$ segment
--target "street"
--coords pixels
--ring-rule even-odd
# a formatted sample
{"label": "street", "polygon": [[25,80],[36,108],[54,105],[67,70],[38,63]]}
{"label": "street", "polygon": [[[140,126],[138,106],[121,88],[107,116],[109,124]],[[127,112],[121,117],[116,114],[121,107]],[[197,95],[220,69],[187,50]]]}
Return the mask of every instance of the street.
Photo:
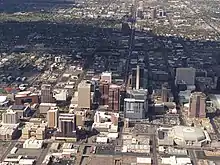
{"label": "street", "polygon": [[9,145],[5,151],[3,155],[1,155],[0,163],[1,162],[5,161],[4,160],[10,152],[15,145],[16,145],[17,141],[11,141]]}

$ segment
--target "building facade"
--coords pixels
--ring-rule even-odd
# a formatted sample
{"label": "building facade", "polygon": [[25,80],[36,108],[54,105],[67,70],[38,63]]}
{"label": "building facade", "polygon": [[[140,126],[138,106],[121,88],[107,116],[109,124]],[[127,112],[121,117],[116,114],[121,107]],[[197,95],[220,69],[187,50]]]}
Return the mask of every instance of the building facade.
{"label": "building facade", "polygon": [[110,83],[112,82],[112,73],[110,72],[103,72],[101,75],[101,82],[105,82]]}
{"label": "building facade", "polygon": [[58,123],[59,111],[57,108],[51,108],[47,113],[47,117],[48,127],[51,128],[57,128],[58,127]]}
{"label": "building facade", "polygon": [[132,98],[125,98],[124,103],[124,107],[125,117],[131,119],[141,119],[145,118],[146,108],[146,101],[144,100],[140,100]]}
{"label": "building facade", "polygon": [[90,83],[86,81],[82,81],[78,86],[78,108],[85,109],[86,109],[90,110],[91,106],[91,83]]}
{"label": "building facade", "polygon": [[195,79],[196,69],[194,68],[177,68],[176,71],[176,76],[175,83],[178,84],[178,83],[183,81],[184,83],[185,81],[186,85],[195,85]]}
{"label": "building facade", "polygon": [[191,94],[189,102],[189,108],[188,115],[189,117],[204,118],[206,117],[206,95],[204,93],[200,92],[195,92]]}
{"label": "building facade", "polygon": [[167,102],[168,101],[169,91],[168,87],[165,83],[163,86],[162,84],[161,97],[161,101],[163,102]]}
{"label": "building facade", "polygon": [[59,128],[60,135],[64,137],[69,137],[75,135],[76,131],[76,127],[75,116],[76,115],[72,114],[62,113],[64,114],[60,114],[59,117],[58,126],[59,124],[58,128]]}
{"label": "building facade", "polygon": [[109,88],[108,103],[108,109],[111,111],[118,112],[120,109],[120,86],[114,85],[115,84],[111,84]]}
{"label": "building facade", "polygon": [[55,99],[53,97],[53,92],[52,85],[48,84],[43,84],[41,87],[41,103],[54,103],[55,101]]}
{"label": "building facade", "polygon": [[100,96],[99,105],[108,105],[109,91],[109,83],[104,82],[99,84],[99,88]]}
{"label": "building facade", "polygon": [[147,90],[140,89],[138,90],[132,90],[127,92],[128,97],[124,99],[124,114],[126,118],[133,119],[144,119],[146,114],[148,110],[148,106],[147,95],[148,94]]}
{"label": "building facade", "polygon": [[18,122],[18,116],[17,112],[10,109],[9,109],[4,113],[2,115],[2,122],[5,124],[17,124]]}

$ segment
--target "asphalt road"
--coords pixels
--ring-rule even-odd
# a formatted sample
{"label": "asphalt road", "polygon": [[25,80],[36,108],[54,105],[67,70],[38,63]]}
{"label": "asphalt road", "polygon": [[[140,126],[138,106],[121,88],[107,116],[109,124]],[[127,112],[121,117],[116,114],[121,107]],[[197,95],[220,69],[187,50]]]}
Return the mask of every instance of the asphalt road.
{"label": "asphalt road", "polygon": [[43,150],[40,155],[36,163],[36,165],[41,165],[45,157],[48,153],[49,149],[51,145],[51,143],[48,143],[47,147],[43,149]]}
{"label": "asphalt road", "polygon": [[151,157],[153,161],[152,164],[153,165],[158,165],[157,149],[157,142],[156,131],[156,127],[154,127],[155,134],[154,134],[151,136],[152,140],[152,155],[151,156],[153,157]]}
{"label": "asphalt road", "polygon": [[197,160],[196,155],[194,150],[188,150],[188,153],[190,157],[193,164],[193,165],[197,165]]}
{"label": "asphalt road", "polygon": [[17,141],[11,141],[9,145],[5,151],[3,155],[1,155],[0,163],[1,162],[5,161],[4,160],[10,152],[15,145],[16,145]]}

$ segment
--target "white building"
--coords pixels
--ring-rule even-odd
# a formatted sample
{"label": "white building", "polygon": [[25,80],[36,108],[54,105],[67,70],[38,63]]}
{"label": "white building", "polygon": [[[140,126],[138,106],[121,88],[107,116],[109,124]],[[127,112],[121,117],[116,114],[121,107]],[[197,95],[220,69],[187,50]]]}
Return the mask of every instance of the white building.
{"label": "white building", "polygon": [[60,63],[61,61],[61,57],[60,56],[56,56],[54,60],[55,60],[56,63]]}
{"label": "white building", "polygon": [[101,75],[101,81],[104,82],[111,83],[112,79],[112,73],[110,72],[103,72]]}
{"label": "white building", "polygon": [[9,100],[8,101],[7,96],[0,96],[0,105],[3,106],[7,104],[8,104]]}
{"label": "white building", "polygon": [[158,129],[158,141],[159,145],[163,145],[166,142],[173,142],[168,144],[172,145],[170,144],[175,144],[179,146],[191,146],[200,147],[206,144],[211,143],[211,140],[209,135],[206,131],[202,129],[197,127],[179,126],[175,126],[171,128],[164,128],[162,127]]}
{"label": "white building", "polygon": [[191,160],[190,158],[182,157],[171,156],[169,157],[162,157],[161,160],[162,158],[161,163],[163,165],[192,165]]}
{"label": "white building", "polygon": [[108,143],[108,137],[104,136],[99,136],[97,137],[96,138],[96,142],[99,143]]}
{"label": "white building", "polygon": [[43,145],[43,140],[37,140],[33,138],[32,138],[25,140],[25,142],[23,144],[23,148],[30,149],[41,149]]}
{"label": "white building", "polygon": [[66,89],[55,89],[53,92],[53,97],[58,101],[66,101],[68,96],[68,90]]}
{"label": "white building", "polygon": [[0,127],[0,139],[3,140],[10,140],[15,139],[17,134],[19,123],[17,124],[2,124]]}
{"label": "white building", "polygon": [[[96,111],[94,118],[94,122],[92,126],[92,128],[100,132],[101,133],[105,134],[107,137],[109,133],[117,133],[118,131],[118,121],[119,115],[118,113],[114,113],[110,112],[107,113],[103,111]],[[118,135],[113,135],[116,136]]]}
{"label": "white building", "polygon": [[34,159],[20,159],[18,164],[21,165],[32,165],[37,161]]}
{"label": "white building", "polygon": [[162,158],[161,163],[163,165],[192,165],[191,160],[190,158],[184,157],[179,157],[171,156],[169,157],[162,157],[161,160]]}
{"label": "white building", "polygon": [[179,81],[180,82],[182,81],[186,83],[186,85],[195,85],[195,79],[196,69],[194,68],[177,68],[176,71],[176,75],[175,82],[177,85]]}
{"label": "white building", "polygon": [[18,116],[17,112],[12,110],[13,109],[9,109],[4,113],[2,115],[2,123],[7,124],[17,124],[18,122]]}

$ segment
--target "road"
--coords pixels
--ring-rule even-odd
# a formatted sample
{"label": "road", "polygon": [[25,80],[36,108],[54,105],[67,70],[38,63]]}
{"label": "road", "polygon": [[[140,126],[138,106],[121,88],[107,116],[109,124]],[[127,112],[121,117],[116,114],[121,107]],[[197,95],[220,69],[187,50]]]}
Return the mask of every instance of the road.
{"label": "road", "polygon": [[219,140],[220,138],[220,133],[217,127],[216,128],[216,123],[215,125],[214,121],[212,117],[210,120],[210,122]]}
{"label": "road", "polygon": [[43,150],[40,155],[38,159],[37,160],[36,165],[41,165],[46,155],[47,155],[51,145],[51,143],[47,143],[47,144],[46,148],[43,148]]}
{"label": "road", "polygon": [[129,69],[131,68],[129,68],[131,56],[132,52],[134,48],[135,37],[135,33],[136,27],[135,29],[136,14],[137,13],[136,0],[133,5],[134,11],[135,12],[131,14],[133,14],[132,19],[134,19],[135,21],[132,22],[131,27],[131,32],[130,36],[129,45],[128,55],[126,59],[125,72],[125,86],[127,86],[129,74]]}
{"label": "road", "polygon": [[193,150],[189,149],[188,152],[189,155],[193,164],[193,165],[197,165],[197,159],[195,155],[196,155],[195,152],[195,150]]}
{"label": "road", "polygon": [[152,161],[153,159],[152,165],[158,165],[157,149],[157,138],[155,133],[152,137],[152,157],[151,155]]}
{"label": "road", "polygon": [[3,154],[4,155],[1,155],[0,163],[1,162],[5,161],[4,160],[10,152],[15,145],[16,145],[17,141],[11,141],[9,145]]}

